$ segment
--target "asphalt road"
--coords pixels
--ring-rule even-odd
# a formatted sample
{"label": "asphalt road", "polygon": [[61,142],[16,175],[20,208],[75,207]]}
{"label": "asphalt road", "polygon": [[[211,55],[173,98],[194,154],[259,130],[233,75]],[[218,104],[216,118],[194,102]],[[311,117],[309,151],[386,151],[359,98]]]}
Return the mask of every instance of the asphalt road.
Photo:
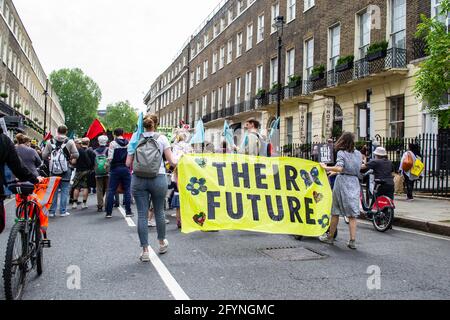
{"label": "asphalt road", "polygon": [[[395,229],[385,234],[377,233],[371,225],[360,224],[358,232],[358,251],[352,251],[347,248],[348,230],[345,224],[340,224],[338,240],[334,246],[323,245],[315,239],[296,240],[291,236],[262,234],[246,232],[230,232],[181,234],[177,229],[174,218],[170,217],[171,223],[167,227],[167,237],[170,242],[169,252],[153,263],[143,264],[138,259],[140,251],[136,228],[137,216],[127,222],[117,208],[112,219],[107,221],[102,214],[97,214],[93,196],[88,210],[71,211],[71,216],[64,218],[55,218],[50,221],[49,234],[53,247],[45,250],[43,275],[37,279],[35,272],[30,273],[23,299],[36,300],[96,299],[171,300],[184,297],[194,300],[263,300],[356,299],[450,299],[450,238],[418,234],[413,231]],[[302,261],[284,261],[275,259],[260,251],[269,248],[287,248],[291,247],[308,248],[323,255],[322,259]],[[9,220],[8,227],[0,237],[0,268],[3,269],[7,238],[13,222],[13,202],[7,205]],[[368,269],[372,265],[381,272],[379,289],[368,289]],[[158,250],[155,228],[150,228],[150,239],[154,250]],[[80,288],[73,288],[73,281],[74,270],[80,270]],[[0,299],[4,299],[4,288],[1,280],[0,287]]]}

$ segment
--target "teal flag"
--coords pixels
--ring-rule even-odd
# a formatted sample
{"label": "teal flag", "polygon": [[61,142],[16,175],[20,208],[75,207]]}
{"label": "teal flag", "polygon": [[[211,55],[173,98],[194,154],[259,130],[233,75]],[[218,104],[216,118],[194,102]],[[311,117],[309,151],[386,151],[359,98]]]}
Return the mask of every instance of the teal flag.
{"label": "teal flag", "polygon": [[234,145],[233,132],[233,131],[229,126],[227,121],[225,119],[224,126],[224,133],[223,133],[225,141],[226,141],[227,145],[232,146]]}
{"label": "teal flag", "polygon": [[192,138],[190,142],[190,144],[203,144],[205,141],[205,131],[203,121],[200,119],[197,123],[194,136]]}
{"label": "teal flag", "polygon": [[138,145],[140,138],[144,131],[143,122],[143,118],[144,116],[142,112],[141,112],[138,118],[137,128],[135,132],[133,134],[128,146],[128,154],[132,155],[133,154],[134,154]]}

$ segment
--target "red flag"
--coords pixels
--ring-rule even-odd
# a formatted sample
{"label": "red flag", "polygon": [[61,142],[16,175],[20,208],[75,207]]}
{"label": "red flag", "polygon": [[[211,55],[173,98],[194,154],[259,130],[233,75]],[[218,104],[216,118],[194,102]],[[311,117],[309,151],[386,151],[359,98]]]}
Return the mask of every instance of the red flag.
{"label": "red flag", "polygon": [[89,129],[86,135],[91,141],[100,135],[105,133],[106,131],[106,130],[102,123],[97,119],[95,119]]}
{"label": "red flag", "polygon": [[133,133],[124,133],[123,136],[123,138],[129,141],[131,140]]}
{"label": "red flag", "polygon": [[53,137],[51,133],[49,132],[45,135],[44,140],[45,141],[47,141],[52,139]]}

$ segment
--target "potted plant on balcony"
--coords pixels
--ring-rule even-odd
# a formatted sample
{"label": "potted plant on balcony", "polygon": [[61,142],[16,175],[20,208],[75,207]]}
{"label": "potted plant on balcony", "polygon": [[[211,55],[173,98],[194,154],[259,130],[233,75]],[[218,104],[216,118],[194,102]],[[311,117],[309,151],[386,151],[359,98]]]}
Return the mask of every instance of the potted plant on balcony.
{"label": "potted plant on balcony", "polygon": [[39,120],[36,116],[33,120],[36,124]]}
{"label": "potted plant on balcony", "polygon": [[273,95],[277,94],[279,89],[281,89],[281,85],[277,83],[275,83],[272,87],[270,91],[270,94]]}
{"label": "potted plant on balcony", "polygon": [[315,81],[323,79],[325,75],[325,65],[321,64],[322,65],[318,65],[313,68],[310,78],[311,81]]}
{"label": "potted plant on balcony", "polygon": [[336,72],[342,72],[350,69],[353,68],[354,62],[354,55],[347,55],[349,56],[341,57],[338,60],[335,68]]}
{"label": "potted plant on balcony", "polygon": [[17,103],[14,105],[14,108],[18,110],[19,109],[21,108],[21,104]]}
{"label": "potted plant on balcony", "polygon": [[386,57],[389,44],[386,40],[379,42],[373,44],[369,46],[367,50],[366,57],[367,61],[371,62]]}
{"label": "potted plant on balcony", "polygon": [[30,111],[29,110],[25,110],[24,113],[27,117],[28,116],[30,115]]}
{"label": "potted plant on balcony", "polygon": [[0,97],[4,99],[8,98],[8,94],[6,93],[0,93]]}
{"label": "potted plant on balcony", "polygon": [[264,89],[259,89],[256,95],[256,99],[262,99],[264,98],[266,94],[266,90]]}
{"label": "potted plant on balcony", "polygon": [[301,85],[302,79],[302,77],[295,75],[294,75],[289,78],[289,80],[288,87],[292,89],[293,88],[295,88]]}

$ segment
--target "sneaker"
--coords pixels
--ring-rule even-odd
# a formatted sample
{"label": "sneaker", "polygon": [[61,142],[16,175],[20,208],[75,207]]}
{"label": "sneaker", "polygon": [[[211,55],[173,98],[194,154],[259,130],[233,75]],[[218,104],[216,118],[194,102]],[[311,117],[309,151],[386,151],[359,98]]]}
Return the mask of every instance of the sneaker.
{"label": "sneaker", "polygon": [[105,217],[107,219],[113,218],[112,217],[112,213],[107,213]]}
{"label": "sneaker", "polygon": [[156,227],[156,221],[154,220],[149,220],[148,223],[148,227]]}
{"label": "sneaker", "polygon": [[161,254],[165,254],[168,250],[169,243],[167,239],[166,239],[162,242],[164,242],[164,245],[161,245],[160,243],[159,253]]}
{"label": "sneaker", "polygon": [[115,208],[119,208],[120,206],[120,204],[119,203],[115,203],[114,206]]}
{"label": "sneaker", "polygon": [[102,211],[103,213],[103,208],[99,206],[98,207],[97,212],[101,213]]}
{"label": "sneaker", "polygon": [[76,202],[72,204],[72,208],[73,210],[77,210],[77,203]]}
{"label": "sneaker", "polygon": [[143,262],[150,262],[149,252],[143,252],[140,257],[140,261]]}
{"label": "sneaker", "polygon": [[327,235],[329,234],[325,234],[319,237],[319,241],[326,244],[333,245],[334,243],[334,239],[331,238]]}
{"label": "sneaker", "polygon": [[347,245],[350,249],[355,250],[356,250],[356,241],[354,240],[350,240]]}
{"label": "sneaker", "polygon": [[83,203],[81,208],[84,209],[82,210],[88,209],[87,203]]}
{"label": "sneaker", "polygon": [[165,218],[165,223],[168,224],[170,224],[170,220],[166,219]]}
{"label": "sneaker", "polygon": [[65,217],[70,216],[70,213],[68,212],[65,213],[60,215],[60,217]]}
{"label": "sneaker", "polygon": [[49,217],[52,218],[56,218],[56,214],[54,212],[53,214],[49,214]]}
{"label": "sneaker", "polygon": [[126,217],[129,218],[134,217],[134,214],[131,212],[130,212],[126,214]]}

